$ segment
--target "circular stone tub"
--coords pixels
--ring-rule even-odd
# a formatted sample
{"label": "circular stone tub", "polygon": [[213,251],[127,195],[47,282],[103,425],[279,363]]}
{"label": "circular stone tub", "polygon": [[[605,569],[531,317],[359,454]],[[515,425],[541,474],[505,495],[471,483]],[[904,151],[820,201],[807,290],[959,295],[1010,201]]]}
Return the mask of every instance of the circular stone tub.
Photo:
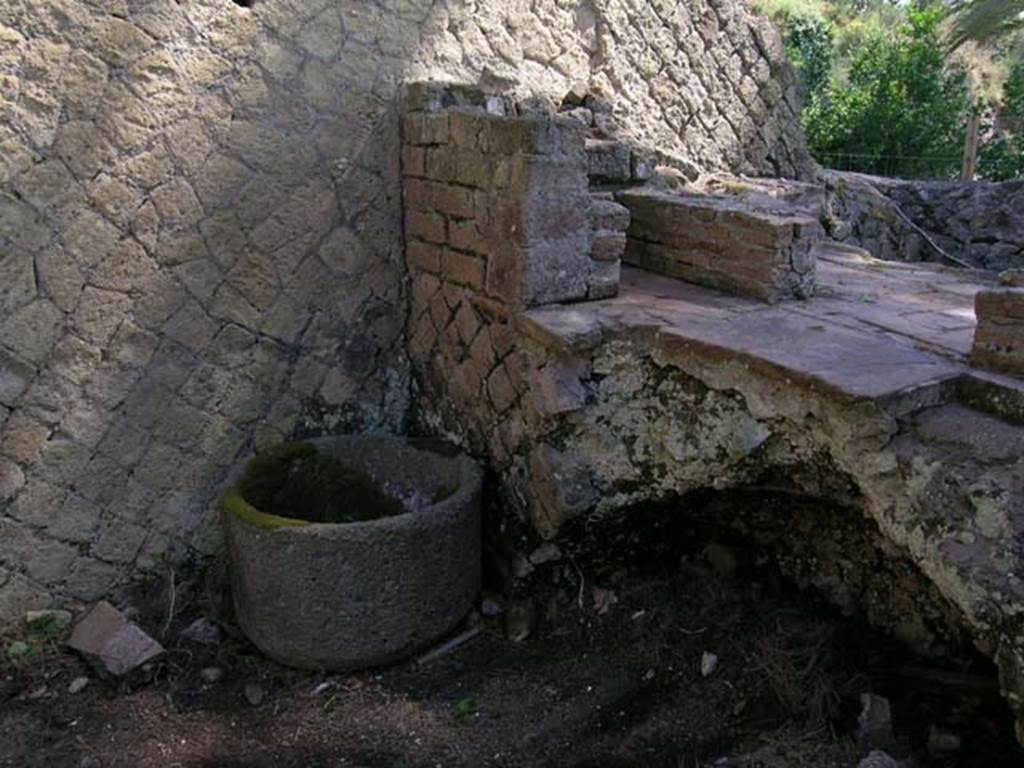
{"label": "circular stone tub", "polygon": [[451,456],[418,447],[404,438],[380,436],[342,436],[308,440],[320,454],[337,459],[348,468],[362,472],[395,496],[422,500],[411,512],[359,522],[315,523],[274,515],[273,509],[258,510],[241,497],[240,484],[226,494],[221,504],[231,568],[231,586],[238,623],[250,640],[269,657],[292,667],[345,670],[391,663],[415,653],[452,629],[467,614],[479,593],[481,574],[481,537],[480,504],[482,472],[477,464],[461,453]]}

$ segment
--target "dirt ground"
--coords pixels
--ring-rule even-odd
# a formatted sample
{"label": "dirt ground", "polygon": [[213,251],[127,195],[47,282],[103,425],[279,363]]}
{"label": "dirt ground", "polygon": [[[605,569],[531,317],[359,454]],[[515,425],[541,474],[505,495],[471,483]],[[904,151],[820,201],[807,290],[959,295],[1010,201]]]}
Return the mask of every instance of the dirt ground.
{"label": "dirt ground", "polygon": [[[819,768],[855,766],[865,752],[856,735],[860,693],[873,691],[892,700],[896,734],[893,754],[923,767],[1024,766],[1024,752],[1012,741],[1010,716],[994,687],[993,670],[975,658],[941,670],[913,658],[861,626],[835,618],[774,581],[729,580],[696,563],[612,573],[601,581],[551,585],[535,594],[536,629],[521,643],[506,639],[503,616],[476,617],[483,631],[454,652],[425,664],[412,661],[387,669],[343,676],[293,671],[265,659],[227,623],[221,642],[211,646],[174,638],[200,614],[205,602],[179,585],[179,610],[164,632],[156,613],[138,620],[167,646],[168,654],[150,679],[129,690],[103,683],[79,659],[60,649],[60,636],[35,641],[41,652],[15,662],[5,659],[0,679],[0,766],[63,768],[263,768],[493,766]],[[942,754],[931,754],[926,745],[931,729],[959,736],[961,748]],[[717,655],[717,667],[705,677],[700,669],[705,651]],[[68,683],[84,674],[91,678],[84,690],[72,695]],[[217,682],[205,682],[200,671],[213,666],[224,672]]]}

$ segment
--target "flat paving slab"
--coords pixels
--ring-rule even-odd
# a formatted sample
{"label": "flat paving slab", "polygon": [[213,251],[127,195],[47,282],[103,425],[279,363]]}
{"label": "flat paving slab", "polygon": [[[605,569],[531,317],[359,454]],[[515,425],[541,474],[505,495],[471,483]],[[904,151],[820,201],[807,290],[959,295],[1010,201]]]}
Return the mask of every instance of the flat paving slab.
{"label": "flat paving slab", "polygon": [[569,327],[577,330],[572,346],[580,345],[579,328],[587,327],[586,339],[594,344],[609,334],[656,328],[658,332],[714,350],[720,356],[732,353],[741,359],[756,359],[847,396],[858,398],[883,398],[958,378],[970,371],[969,356],[975,323],[974,294],[997,281],[994,273],[919,263],[909,264],[878,261],[859,249],[830,243],[818,247],[819,294],[812,299],[778,305],[730,295],[631,267],[623,267],[620,295],[609,300],[534,310],[526,315],[553,337],[563,337]]}

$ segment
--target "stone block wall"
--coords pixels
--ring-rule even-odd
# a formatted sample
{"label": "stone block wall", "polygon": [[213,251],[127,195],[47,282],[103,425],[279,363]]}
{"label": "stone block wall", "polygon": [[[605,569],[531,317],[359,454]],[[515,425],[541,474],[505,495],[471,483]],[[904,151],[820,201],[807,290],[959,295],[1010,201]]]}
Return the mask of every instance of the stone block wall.
{"label": "stone block wall", "polygon": [[408,366],[402,349],[405,297],[397,148],[398,121],[383,74],[393,69],[382,57],[392,35],[413,44],[418,27],[411,18],[384,30],[371,24],[371,4],[265,2],[247,10],[231,2],[14,0],[0,4],[0,623],[53,601],[87,601],[215,552],[220,537],[212,502],[233,468],[259,443],[328,430],[401,429],[406,413]]}
{"label": "stone block wall", "polygon": [[939,182],[883,180],[878,187],[886,196],[893,200],[912,221],[927,232],[948,253],[976,266],[997,271],[1024,266],[1024,180],[1004,182]]}
{"label": "stone block wall", "polygon": [[592,236],[590,255],[592,260],[587,298],[592,299],[608,298],[617,295],[619,288],[622,258],[625,252],[627,242],[626,233],[630,220],[629,210],[614,201],[612,192],[591,192],[591,214]]}
{"label": "stone block wall", "polygon": [[820,236],[820,225],[815,218],[803,215],[765,212],[714,195],[687,195],[640,190],[620,192],[616,199],[628,208],[631,215],[625,261],[651,271],[729,292],[770,301],[808,297],[813,293],[815,282],[815,258],[813,248]]}
{"label": "stone block wall", "polygon": [[830,171],[825,176],[831,217],[830,234],[837,239],[865,248],[877,258],[898,261],[942,261],[941,256],[908,221],[925,232],[936,245],[950,255],[976,267],[998,271],[1024,266],[1024,181],[990,182],[928,181],[893,179]]}
{"label": "stone block wall", "polygon": [[[238,463],[260,442],[319,432],[404,428],[410,379],[403,338],[408,304],[400,193],[399,88],[406,80],[439,79],[478,83],[556,104],[579,82],[611,105],[603,119],[636,145],[655,146],[705,168],[805,176],[812,169],[799,128],[793,76],[772,28],[736,3],[586,0],[576,3],[493,0],[260,0],[247,9],[229,0],[10,0],[0,5],[0,622],[53,601],[89,600],[214,551],[219,537],[210,503]],[[604,285],[613,285],[614,258],[604,270]],[[448,259],[448,273],[471,264]]]}

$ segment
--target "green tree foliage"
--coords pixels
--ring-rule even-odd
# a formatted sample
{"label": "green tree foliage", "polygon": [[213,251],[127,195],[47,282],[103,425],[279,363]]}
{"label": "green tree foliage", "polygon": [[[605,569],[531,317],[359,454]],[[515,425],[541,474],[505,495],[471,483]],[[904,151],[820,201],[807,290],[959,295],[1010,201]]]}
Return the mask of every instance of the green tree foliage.
{"label": "green tree foliage", "polygon": [[804,88],[805,98],[813,99],[828,83],[832,69],[834,52],[832,24],[821,17],[809,15],[800,15],[790,19],[785,39],[787,51],[799,75]]}
{"label": "green tree foliage", "polygon": [[[887,175],[948,178],[959,174],[968,117],[972,110],[981,115],[981,148],[978,167],[979,178],[1006,179],[1024,175],[1024,29],[1013,30],[1024,18],[1015,10],[1023,0],[822,0],[754,0],[779,29],[800,79],[806,107],[803,117],[812,151],[823,165]],[[985,45],[974,42],[953,49],[949,43],[970,26],[970,40],[986,39]],[[970,74],[976,104],[969,104],[967,78]]]}
{"label": "green tree foliage", "polygon": [[1005,112],[1024,117],[1024,57],[1015,63],[1004,87],[1003,108]]}
{"label": "green tree foliage", "polygon": [[834,23],[827,17],[828,7],[815,0],[758,0],[760,10],[769,16],[782,34],[788,56],[798,74],[803,90],[804,98],[808,99],[822,89],[827,83],[833,68],[835,53],[833,37]]}
{"label": "green tree foliage", "polygon": [[937,28],[944,14],[939,8],[908,10],[906,23],[893,32],[877,31],[869,36],[862,47],[853,54],[845,78],[836,77],[812,97],[804,112],[804,122],[811,151],[826,165],[877,174],[913,177],[953,177],[960,167],[965,118],[968,108],[968,91],[964,71],[949,67]]}
{"label": "green tree foliage", "polygon": [[994,180],[1004,180],[1024,176],[1024,58],[1013,65],[1003,90],[1003,103],[996,117],[986,125],[984,133],[991,137],[982,146],[979,159],[979,171],[984,178]]}

